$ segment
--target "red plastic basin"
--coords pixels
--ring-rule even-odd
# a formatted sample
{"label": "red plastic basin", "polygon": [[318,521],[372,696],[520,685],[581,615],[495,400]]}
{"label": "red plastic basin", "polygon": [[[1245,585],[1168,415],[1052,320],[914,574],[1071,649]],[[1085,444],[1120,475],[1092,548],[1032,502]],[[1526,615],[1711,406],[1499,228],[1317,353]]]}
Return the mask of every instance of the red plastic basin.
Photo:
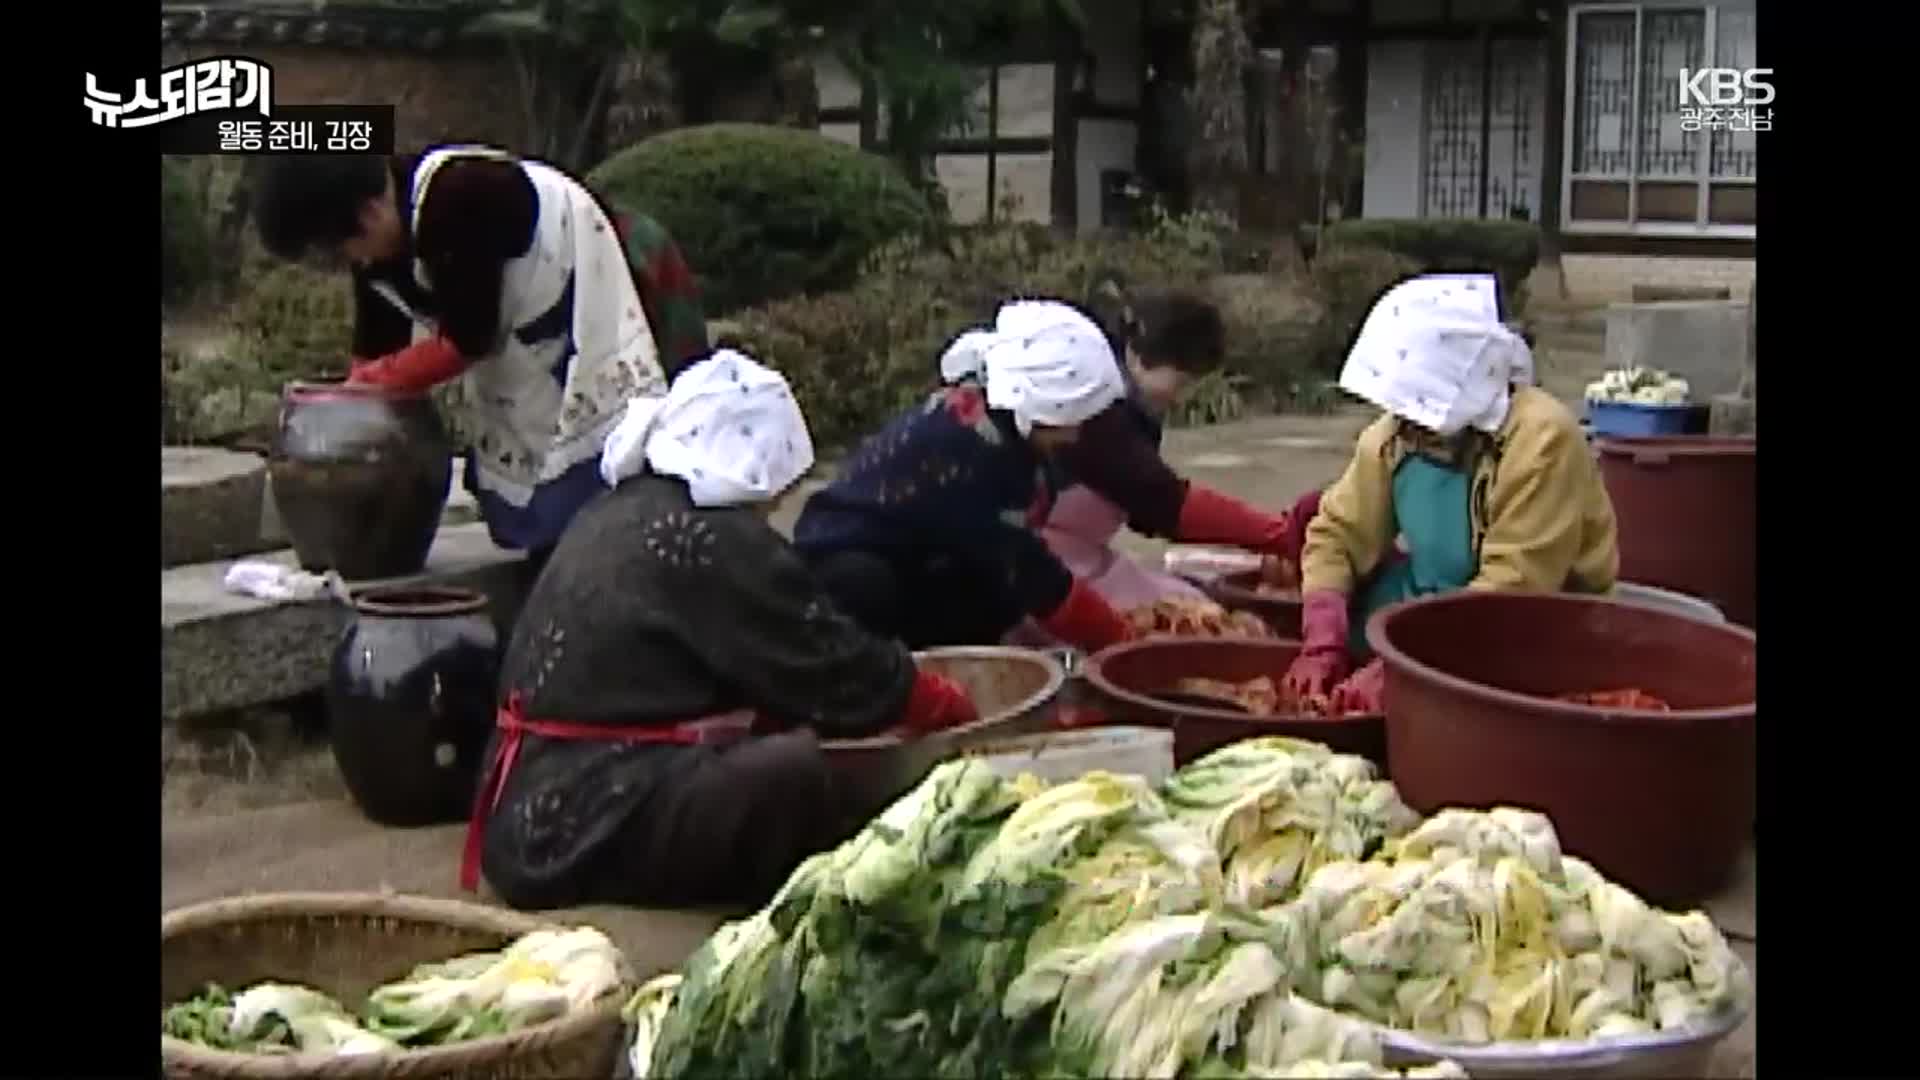
{"label": "red plastic basin", "polygon": [[1384,719],[1376,714],[1331,719],[1309,716],[1252,717],[1235,711],[1164,702],[1149,695],[1174,688],[1180,679],[1192,677],[1241,682],[1265,676],[1278,682],[1301,647],[1299,641],[1264,641],[1184,637],[1155,637],[1119,644],[1092,656],[1081,668],[1106,723],[1166,728],[1174,734],[1176,765],[1182,765],[1227,744],[1251,737],[1282,735],[1320,742],[1339,752],[1362,755],[1384,767],[1387,758]]}
{"label": "red plastic basin", "polygon": [[1302,600],[1297,591],[1283,594],[1264,594],[1256,590],[1262,575],[1256,569],[1195,582],[1214,602],[1231,611],[1246,611],[1258,615],[1283,639],[1299,641],[1302,634]]}
{"label": "red plastic basin", "polygon": [[[1692,905],[1711,895],[1729,876],[1753,830],[1756,797],[1755,634],[1740,627],[1707,623],[1654,609],[1585,596],[1461,591],[1400,604],[1375,614],[1366,626],[1370,645],[1385,661],[1389,773],[1410,806],[1425,814],[1447,807],[1483,809],[1504,805],[1536,810],[1551,817],[1565,849],[1652,901],[1670,906]],[[1671,712],[1608,709],[1554,701],[1556,695],[1631,688],[1645,690],[1673,706]]]}
{"label": "red plastic basin", "polygon": [[1595,442],[1602,476],[1617,518],[1621,579],[1667,588],[1705,599],[1721,608],[1729,619],[1747,627],[1756,627],[1757,533],[1757,442],[1754,438],[1684,437],[1602,437]]}

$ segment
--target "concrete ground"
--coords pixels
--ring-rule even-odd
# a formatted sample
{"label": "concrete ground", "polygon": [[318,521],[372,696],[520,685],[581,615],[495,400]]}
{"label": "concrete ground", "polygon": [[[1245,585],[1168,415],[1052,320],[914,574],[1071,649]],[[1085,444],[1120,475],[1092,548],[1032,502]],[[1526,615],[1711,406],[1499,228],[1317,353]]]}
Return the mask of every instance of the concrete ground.
{"label": "concrete ground", "polygon": [[[217,747],[169,735],[163,742],[163,909],[247,892],[291,890],[385,890],[459,898],[456,879],[464,826],[395,830],[370,825],[352,808],[324,749],[286,735],[257,735],[252,739],[229,735]],[[1350,411],[1328,416],[1280,416],[1170,433],[1164,450],[1178,470],[1257,504],[1276,508],[1338,475],[1367,414]],[[591,907],[554,913],[602,927],[616,939],[643,974],[677,967],[719,922],[722,914]],[[1736,880],[1709,908],[1755,974],[1755,860],[1750,852]],[[1597,354],[1548,345],[1540,355],[1543,381],[1571,398],[1598,367]],[[1717,1053],[1710,1073],[1717,1078],[1755,1075],[1754,1020],[1750,1019]],[[1135,553],[1157,559],[1160,544],[1129,535],[1122,546]],[[789,528],[801,500],[794,496],[776,513],[776,522]]]}

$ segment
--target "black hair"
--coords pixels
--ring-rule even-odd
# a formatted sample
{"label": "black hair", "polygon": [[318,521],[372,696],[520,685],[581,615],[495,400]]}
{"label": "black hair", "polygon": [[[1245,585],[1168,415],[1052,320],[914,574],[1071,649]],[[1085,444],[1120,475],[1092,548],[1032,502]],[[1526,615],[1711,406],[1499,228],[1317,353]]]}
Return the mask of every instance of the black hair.
{"label": "black hair", "polygon": [[1204,375],[1219,368],[1225,360],[1225,330],[1223,317],[1215,305],[1196,294],[1175,290],[1148,292],[1130,301],[1123,319],[1125,340],[1143,365],[1150,368],[1170,366],[1189,375]]}
{"label": "black hair", "polygon": [[333,248],[360,232],[360,216],[365,203],[384,194],[390,181],[388,158],[377,155],[290,155],[259,159],[251,181],[253,218],[265,249],[283,259],[298,259],[312,247]]}

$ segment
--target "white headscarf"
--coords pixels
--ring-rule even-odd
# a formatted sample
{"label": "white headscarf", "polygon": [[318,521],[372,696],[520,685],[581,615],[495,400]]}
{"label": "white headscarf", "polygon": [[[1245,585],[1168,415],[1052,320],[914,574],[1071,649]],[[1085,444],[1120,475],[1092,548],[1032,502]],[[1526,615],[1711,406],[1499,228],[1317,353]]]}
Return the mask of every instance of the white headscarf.
{"label": "white headscarf", "polygon": [[954,340],[941,357],[941,374],[948,384],[972,377],[984,383],[988,406],[1010,411],[1022,436],[1030,433],[1035,423],[1066,427],[1084,422],[1125,396],[1126,389],[1117,359],[1104,332],[1080,311],[1056,301],[1013,301],[1000,307],[993,329],[968,331]]}
{"label": "white headscarf", "polygon": [[804,418],[785,378],[734,349],[721,349],[682,372],[664,396],[633,398],[606,441],[601,458],[601,475],[610,487],[646,469],[686,480],[695,506],[722,507],[770,501],[780,495],[812,467],[815,452]]}
{"label": "white headscarf", "polygon": [[1386,292],[1369,313],[1349,353],[1339,381],[1341,388],[1388,412],[1440,434],[1448,436],[1470,426],[1489,433],[1497,432],[1508,414],[1511,384],[1533,382],[1533,359],[1526,343],[1499,320],[1496,279],[1488,274],[1431,274],[1405,281]]}

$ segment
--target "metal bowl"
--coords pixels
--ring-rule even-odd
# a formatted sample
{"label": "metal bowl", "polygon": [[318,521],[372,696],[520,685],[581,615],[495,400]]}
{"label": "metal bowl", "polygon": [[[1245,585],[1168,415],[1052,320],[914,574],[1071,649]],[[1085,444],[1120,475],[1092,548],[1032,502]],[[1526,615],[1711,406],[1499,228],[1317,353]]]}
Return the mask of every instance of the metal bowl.
{"label": "metal bowl", "polygon": [[1385,1060],[1390,1067],[1401,1068],[1449,1059],[1476,1080],[1491,1078],[1588,1078],[1594,1080],[1653,1080],[1657,1078],[1706,1076],[1714,1049],[1744,1023],[1753,1009],[1750,999],[1734,1003],[1693,1025],[1646,1034],[1595,1039],[1557,1039],[1487,1044],[1454,1043],[1395,1029],[1380,1028]]}
{"label": "metal bowl", "polygon": [[1003,646],[962,646],[926,650],[914,654],[917,665],[956,680],[966,689],[981,715],[980,721],[906,742],[888,734],[862,739],[822,741],[821,747],[839,782],[842,801],[851,817],[863,822],[918,784],[934,766],[974,743],[1046,730],[1051,721],[1051,706],[1068,680],[1067,668],[1055,651]]}

